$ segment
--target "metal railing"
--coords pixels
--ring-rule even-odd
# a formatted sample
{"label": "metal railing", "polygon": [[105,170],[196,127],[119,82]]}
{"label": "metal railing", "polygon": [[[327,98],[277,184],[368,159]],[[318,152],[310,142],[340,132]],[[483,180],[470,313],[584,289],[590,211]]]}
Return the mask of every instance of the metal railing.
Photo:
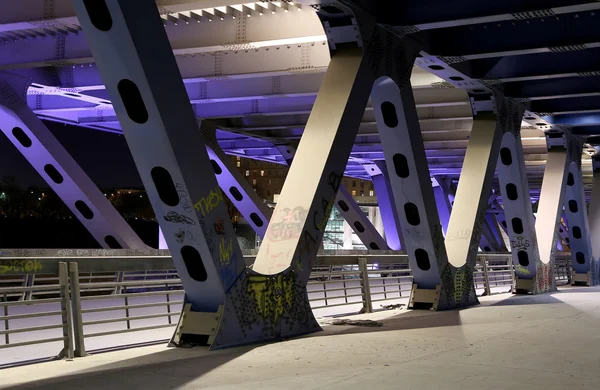
{"label": "metal railing", "polygon": [[[0,338],[0,349],[45,344],[60,348],[59,357],[80,357],[86,355],[86,351],[139,343],[167,341],[178,321],[183,303],[183,288],[168,253],[156,251],[146,256],[121,254],[113,250],[112,255],[104,256],[71,255],[59,257],[50,256],[31,258],[0,256]],[[371,312],[389,305],[408,304],[413,280],[407,255],[389,251],[366,252],[356,251],[331,251],[319,255],[307,286],[309,300],[317,317],[360,312]],[[510,292],[514,284],[514,267],[509,253],[497,254],[486,253],[479,256],[474,275],[475,286],[479,296]],[[556,260],[556,280],[570,281],[570,256],[561,253]],[[245,256],[247,265],[253,263],[254,257],[250,254]],[[47,356],[34,356],[40,358],[56,355],[48,349]],[[7,363],[0,355],[0,366]]]}

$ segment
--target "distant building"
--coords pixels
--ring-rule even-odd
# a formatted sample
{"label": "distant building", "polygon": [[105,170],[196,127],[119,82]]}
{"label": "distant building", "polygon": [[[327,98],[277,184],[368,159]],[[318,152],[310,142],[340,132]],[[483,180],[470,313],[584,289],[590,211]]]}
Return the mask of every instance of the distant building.
{"label": "distant building", "polygon": [[[233,162],[257,194],[266,202],[273,206],[277,203],[289,170],[288,166],[280,164],[249,159],[236,156],[231,156]],[[324,234],[323,245],[324,249],[367,249],[345,221],[338,209],[334,207]],[[343,183],[346,188],[356,201],[363,206],[361,208],[373,223],[380,233],[384,232],[381,224],[373,182],[353,178],[345,177]],[[236,209],[234,210],[232,218],[234,222],[247,223]],[[260,246],[261,239],[257,235],[256,242],[256,247]]]}

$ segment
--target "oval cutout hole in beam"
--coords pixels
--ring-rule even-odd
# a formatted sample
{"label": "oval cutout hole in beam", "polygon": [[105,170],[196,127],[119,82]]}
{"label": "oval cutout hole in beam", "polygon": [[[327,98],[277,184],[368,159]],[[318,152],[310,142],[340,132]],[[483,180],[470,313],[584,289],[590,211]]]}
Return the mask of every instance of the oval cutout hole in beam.
{"label": "oval cutout hole in beam", "polygon": [[235,186],[231,186],[229,190],[230,194],[232,195],[235,200],[239,202],[243,200],[243,196],[239,190]]}
{"label": "oval cutout hole in beam", "polygon": [[151,169],[151,176],[154,184],[157,190],[159,197],[163,203],[169,206],[174,207],[178,205],[180,201],[179,195],[176,188],[171,176],[169,172],[165,168],[158,166]]}
{"label": "oval cutout hole in beam", "polygon": [[516,185],[512,183],[510,183],[506,185],[506,190],[507,198],[510,200],[514,201],[518,199],[518,191]]}
{"label": "oval cutout hole in beam", "polygon": [[578,204],[576,200],[569,200],[568,204],[569,210],[572,213],[577,213],[578,211]]}
{"label": "oval cutout hole in beam", "polygon": [[108,245],[110,249],[122,249],[122,248],[121,244],[117,241],[115,237],[111,235],[107,235],[104,239],[105,243]]}
{"label": "oval cutout hole in beam", "polygon": [[90,220],[94,218],[94,214],[93,212],[85,202],[81,200],[79,200],[75,202],[75,206],[76,208],[81,214],[84,218]]}
{"label": "oval cutout hole in beam", "polygon": [[254,224],[258,227],[262,227],[264,224],[263,220],[261,219],[257,213],[251,213],[250,216],[250,218]]}
{"label": "oval cutout hole in beam", "polygon": [[516,217],[514,218],[513,218],[511,222],[512,224],[512,228],[515,234],[521,234],[525,231],[524,230],[521,218]]}
{"label": "oval cutout hole in beam", "polygon": [[101,31],[105,32],[109,31],[112,27],[113,23],[112,17],[109,10],[105,0],[83,0],[84,5],[89,16],[91,22],[94,27]]}
{"label": "oval cutout hole in beam", "polygon": [[404,209],[408,223],[413,226],[417,226],[421,223],[418,207],[413,203],[408,203],[404,204]]}
{"label": "oval cutout hole in beam", "polygon": [[223,173],[222,169],[218,163],[213,159],[210,160],[214,171],[216,175],[219,175]]}
{"label": "oval cutout hole in beam", "polygon": [[28,135],[19,127],[14,127],[12,131],[12,134],[23,147],[28,148],[32,146],[32,141]]}
{"label": "oval cutout hole in beam", "polygon": [[200,254],[197,249],[191,246],[183,246],[180,251],[183,260],[188,273],[190,277],[194,280],[199,282],[203,282],[207,280],[207,273],[205,268]]}
{"label": "oval cutout hole in beam", "polygon": [[133,81],[127,79],[123,79],[118,84],[118,90],[128,115],[131,120],[139,124],[143,124],[147,122],[149,117],[143,98],[139,89]]}
{"label": "oval cutout hole in beam", "polygon": [[54,183],[58,184],[62,184],[64,181],[64,179],[60,172],[51,164],[47,164],[44,166],[44,170],[46,173]]}
{"label": "oval cutout hole in beam", "polygon": [[517,254],[518,261],[521,266],[526,267],[530,265],[528,254],[526,251],[520,250],[522,251],[518,251]]}
{"label": "oval cutout hole in beam", "polygon": [[396,128],[399,124],[395,106],[393,103],[386,101],[381,104],[381,108],[384,124],[389,128]]}
{"label": "oval cutout hole in beam", "polygon": [[513,161],[512,157],[512,153],[510,149],[505,147],[502,147],[500,151],[500,155],[502,164],[506,166],[510,166],[511,165]]}
{"label": "oval cutout hole in beam", "polygon": [[423,249],[419,248],[414,251],[416,262],[419,269],[423,271],[427,271],[431,269],[431,265],[427,251]]}
{"label": "oval cutout hole in beam", "polygon": [[349,211],[349,207],[345,201],[341,200],[337,202],[340,209],[344,212],[348,212]]}
{"label": "oval cutout hole in beam", "polygon": [[365,230],[364,226],[358,221],[355,221],[353,225],[355,225],[354,226],[358,232],[363,233]]}
{"label": "oval cutout hole in beam", "polygon": [[400,153],[396,153],[393,157],[393,162],[395,170],[396,175],[399,177],[403,178],[407,178],[410,174],[407,158],[402,154]]}

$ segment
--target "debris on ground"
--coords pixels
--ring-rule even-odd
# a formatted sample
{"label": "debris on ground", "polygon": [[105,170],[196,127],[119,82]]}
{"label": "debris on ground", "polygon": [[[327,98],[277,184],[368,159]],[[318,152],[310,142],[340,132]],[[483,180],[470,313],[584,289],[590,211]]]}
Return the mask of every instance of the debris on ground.
{"label": "debris on ground", "polygon": [[405,306],[407,305],[403,304],[391,304],[389,305],[381,305],[381,307],[385,310],[396,310],[401,309]]}
{"label": "debris on ground", "polygon": [[327,324],[334,325],[350,325],[354,326],[373,327],[379,327],[383,326],[383,323],[371,320],[360,320],[340,319],[336,319],[331,321],[327,322]]}

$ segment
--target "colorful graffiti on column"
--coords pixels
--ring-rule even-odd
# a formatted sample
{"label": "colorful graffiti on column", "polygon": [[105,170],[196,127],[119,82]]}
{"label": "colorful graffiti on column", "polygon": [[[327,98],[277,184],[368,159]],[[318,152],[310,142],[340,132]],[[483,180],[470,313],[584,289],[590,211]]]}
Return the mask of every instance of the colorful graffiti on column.
{"label": "colorful graffiti on column", "polygon": [[268,340],[290,337],[317,331],[321,329],[315,319],[310,306],[306,289],[302,284],[295,271],[290,270],[280,274],[269,276],[261,275],[248,271],[240,277],[226,297],[226,310],[223,316],[219,330],[212,348],[223,348],[228,346],[248,344]]}
{"label": "colorful graffiti on column", "polygon": [[479,303],[475,289],[473,275],[473,268],[467,264],[459,268],[456,268],[448,264],[443,273],[441,279],[442,288],[441,289],[438,310],[452,309],[458,307],[465,307],[475,305]]}

